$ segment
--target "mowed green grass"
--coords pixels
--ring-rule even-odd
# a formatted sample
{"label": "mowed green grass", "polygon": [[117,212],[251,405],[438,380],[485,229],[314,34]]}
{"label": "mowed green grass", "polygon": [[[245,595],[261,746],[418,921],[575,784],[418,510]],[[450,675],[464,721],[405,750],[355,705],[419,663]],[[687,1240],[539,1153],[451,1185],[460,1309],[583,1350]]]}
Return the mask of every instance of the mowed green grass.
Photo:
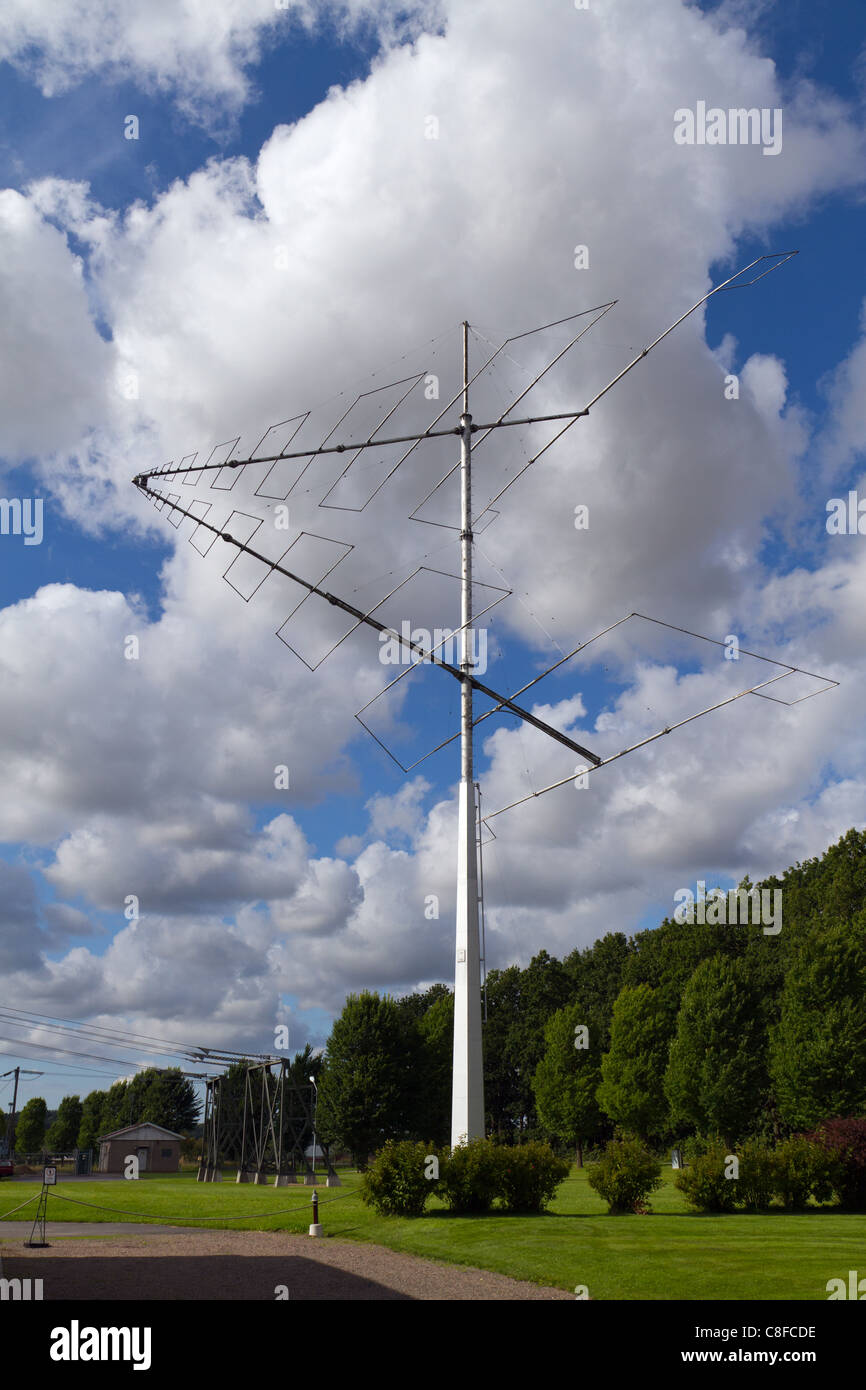
{"label": "mowed green grass", "polygon": [[[380,1218],[360,1201],[358,1173],[341,1173],[342,1188],[319,1188],[320,1218],[328,1236],[378,1243],[395,1250],[457,1264],[470,1265],[570,1291],[584,1284],[591,1298],[601,1300],[827,1300],[826,1282],[856,1269],[866,1276],[866,1215],[842,1214],[829,1209],[794,1215],[779,1211],[761,1215],[703,1215],[692,1212],[673,1185],[673,1173],[666,1169],[663,1186],[652,1196],[653,1214],[612,1216],[588,1184],[585,1172],[573,1169],[545,1216],[453,1216],[436,1197],[428,1203],[427,1214],[420,1219]],[[61,1184],[49,1198],[48,1220],[96,1223],[126,1219],[214,1228],[305,1231],[310,1221],[311,1189],[302,1185],[277,1188],[234,1183],[227,1172],[222,1184],[198,1184],[193,1173],[148,1176],[136,1181]],[[0,1217],[39,1190],[39,1184],[0,1183]],[[33,1221],[35,1202],[9,1219],[16,1222]],[[63,1199],[71,1198],[110,1210],[94,1210]]]}

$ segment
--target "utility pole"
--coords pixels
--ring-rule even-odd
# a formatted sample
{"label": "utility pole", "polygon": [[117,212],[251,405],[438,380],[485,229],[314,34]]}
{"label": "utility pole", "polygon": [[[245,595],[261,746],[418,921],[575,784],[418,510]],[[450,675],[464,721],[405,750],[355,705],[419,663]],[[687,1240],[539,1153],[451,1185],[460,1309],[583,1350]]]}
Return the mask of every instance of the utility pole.
{"label": "utility pole", "polygon": [[20,1075],[23,1069],[24,1074],[38,1077],[44,1074],[40,1071],[21,1068],[17,1066],[1,1076],[14,1076],[14,1083],[12,1108],[7,1125],[7,1144],[10,1154],[14,1151],[14,1144],[17,1106],[17,1097]]}
{"label": "utility pole", "polygon": [[10,1122],[10,1145],[14,1136],[14,1127],[17,1102],[17,1095],[20,1071],[20,1067],[14,1068],[14,1077],[15,1077],[13,1094],[12,1111]]}
{"label": "utility pole", "polygon": [[473,687],[469,679],[473,671],[472,596],[472,496],[471,491],[472,417],[469,411],[468,321],[463,323],[463,398],[461,420],[461,531],[461,775],[458,797],[458,833],[451,1141],[452,1147],[485,1134],[483,1073],[476,804],[474,781],[473,737]]}

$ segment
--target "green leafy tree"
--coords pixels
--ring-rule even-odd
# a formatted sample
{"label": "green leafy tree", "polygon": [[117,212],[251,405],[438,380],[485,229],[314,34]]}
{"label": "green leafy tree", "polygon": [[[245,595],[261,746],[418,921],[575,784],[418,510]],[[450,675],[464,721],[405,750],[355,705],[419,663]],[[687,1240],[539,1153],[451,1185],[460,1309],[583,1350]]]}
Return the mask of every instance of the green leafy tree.
{"label": "green leafy tree", "polygon": [[633,950],[624,966],[623,979],[625,985],[649,984],[657,992],[659,1001],[668,1013],[672,1033],[685,989],[698,965],[715,955],[735,956],[744,953],[750,928],[734,929],[722,923],[682,923],[666,918],[658,928],[638,933],[633,940]]}
{"label": "green leafy tree", "polygon": [[179,1133],[194,1129],[200,1108],[192,1085],[179,1068],[146,1068],[127,1081],[114,1083],[107,1094],[100,1122],[102,1134],[145,1122],[152,1122]]}
{"label": "green leafy tree", "polygon": [[703,1132],[720,1134],[732,1145],[748,1130],[759,1110],[767,1082],[766,1063],[766,1038],[759,997],[741,962],[719,955],[699,964],[684,992],[664,1083],[674,1125],[689,1125]]}
{"label": "green leafy tree", "polygon": [[827,924],[805,939],[787,974],[781,999],[779,1020],[772,1033],[770,1068],[779,1106],[784,1119],[794,1128],[808,1127],[829,1116],[863,1114],[866,1109],[866,912],[860,911],[852,921]]}
{"label": "green leafy tree", "polygon": [[516,1070],[518,1110],[515,1116],[517,1132],[522,1135],[537,1132],[538,1126],[533,1079],[545,1048],[545,1026],[551,1015],[568,1002],[571,992],[570,980],[561,962],[542,949],[520,973],[518,1007],[510,1028],[509,1053]]}
{"label": "green leafy tree", "polygon": [[554,1138],[575,1147],[578,1166],[583,1167],[583,1146],[599,1132],[602,1118],[596,1096],[601,1079],[601,1027],[589,1017],[582,1003],[577,1001],[552,1014],[545,1028],[545,1051],[536,1069],[533,1085],[537,1111],[542,1127]]}
{"label": "green leafy tree", "polygon": [[38,1096],[28,1100],[18,1116],[15,1134],[15,1151],[22,1154],[42,1152],[45,1140],[47,1109],[46,1101]]}
{"label": "green leafy tree", "polygon": [[614,1003],[625,981],[624,976],[626,966],[633,949],[631,941],[622,932],[608,933],[583,951],[573,951],[562,963],[569,978],[572,995],[583,1003],[587,1012],[601,1029],[600,1043],[603,1051],[609,1047],[609,1032]]}
{"label": "green leafy tree", "polygon": [[454,995],[448,990],[439,995],[417,1022],[421,1041],[421,1077],[419,1093],[423,1098],[423,1111],[416,1122],[417,1130],[425,1139],[441,1146],[450,1141],[454,1015]]}
{"label": "green leafy tree", "polygon": [[526,968],[511,967],[504,971],[491,971],[487,977],[488,997],[488,1020],[484,1032],[485,1070],[485,1103],[492,1129],[505,1141],[521,1138],[538,1127],[533,1084],[534,1074],[544,1050],[544,1028],[551,1014],[568,1002],[572,989],[568,974],[560,961],[541,950]]}
{"label": "green leafy tree", "polygon": [[[144,1078],[142,1103],[137,1115],[128,1122],[150,1121],[180,1134],[195,1128],[200,1109],[191,1081],[184,1077],[180,1068],[165,1069],[149,1069],[140,1075]],[[134,1083],[141,1079],[136,1077]]]}
{"label": "green leafy tree", "polygon": [[601,1061],[602,1080],[597,1093],[598,1102],[607,1115],[623,1129],[644,1139],[664,1133],[667,1126],[668,1107],[663,1084],[670,1037],[669,1015],[661,994],[644,983],[635,987],[624,986],[614,1005],[609,1050]]}
{"label": "green leafy tree", "polygon": [[511,966],[503,970],[492,969],[487,975],[488,1017],[483,1029],[484,1075],[484,1094],[488,1129],[503,1141],[511,1139],[521,1123],[520,1077],[512,1049],[512,1024],[520,1005],[520,967]]}
{"label": "green leafy tree", "polygon": [[77,1147],[83,1151],[96,1149],[102,1133],[101,1126],[101,1118],[107,1097],[107,1091],[94,1090],[86,1096],[82,1105],[82,1113],[77,1138]]}
{"label": "green leafy tree", "polygon": [[325,1141],[350,1149],[358,1166],[365,1169],[370,1153],[381,1148],[388,1139],[398,1140],[413,1136],[423,1103],[417,1093],[418,1070],[421,1064],[421,1043],[417,1027],[392,998],[365,991],[359,995],[349,995],[340,1017],[335,1022],[327,1045],[319,1088],[318,1128]]}
{"label": "green leafy tree", "polygon": [[104,1100],[99,1122],[99,1138],[125,1127],[131,1123],[128,1089],[128,1083],[123,1079],[112,1084],[108,1091],[104,1093]]}
{"label": "green leafy tree", "polygon": [[446,984],[436,983],[423,992],[413,993],[402,997],[396,1001],[399,1008],[416,1022],[420,1022],[429,1010],[441,999],[449,996],[451,992]]}
{"label": "green leafy tree", "polygon": [[317,1084],[323,1064],[323,1057],[321,1053],[315,1053],[311,1044],[307,1043],[301,1051],[296,1052],[287,1069],[287,1078],[294,1084],[300,1087],[309,1087],[311,1076]]}
{"label": "green leafy tree", "polygon": [[64,1152],[75,1148],[84,1108],[78,1095],[63,1097],[59,1105],[56,1118],[49,1128],[45,1137],[46,1148],[54,1152]]}

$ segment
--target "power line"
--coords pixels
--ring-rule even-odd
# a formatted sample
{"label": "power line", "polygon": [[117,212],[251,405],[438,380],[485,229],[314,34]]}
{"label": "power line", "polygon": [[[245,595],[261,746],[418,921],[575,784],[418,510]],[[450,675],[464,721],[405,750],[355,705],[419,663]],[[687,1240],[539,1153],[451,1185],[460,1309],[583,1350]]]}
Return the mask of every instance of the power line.
{"label": "power line", "polygon": [[[53,1059],[36,1058],[21,1052],[7,1052],[0,1049],[0,1056],[14,1058],[21,1060],[39,1060],[42,1067],[53,1066],[66,1069],[75,1075],[83,1073],[109,1078],[116,1078],[117,1071],[108,1072],[85,1066],[78,1066],[74,1064]],[[64,1080],[63,1076],[59,1076],[55,1079]],[[45,1074],[50,1076],[52,1074],[47,1072]]]}
{"label": "power line", "polygon": [[[74,1056],[115,1064],[127,1068],[149,1069],[153,1064],[138,1062],[128,1058],[122,1059],[65,1048],[58,1044],[48,1045],[39,1044],[28,1040],[25,1045],[40,1051],[59,1052]],[[0,1040],[13,1043],[17,1042],[17,1039],[0,1034]],[[197,1059],[205,1061],[208,1059]]]}
{"label": "power line", "polygon": [[68,1024],[78,1024],[94,1032],[100,1032],[107,1035],[106,1040],[111,1041],[119,1040],[125,1037],[159,1043],[166,1043],[179,1052],[191,1050],[188,1044],[175,1044],[173,1040],[126,1030],[115,1029],[91,1023],[82,1024],[80,1020],[75,1020],[29,1011],[21,1010],[8,1005],[0,1005],[0,1009],[26,1017],[38,1019],[46,1019],[52,1022]]}
{"label": "power line", "polygon": [[6,1010],[0,1009],[0,1021],[7,1025],[27,1030],[61,1034],[65,1040],[73,1036],[86,1042],[113,1043],[125,1049],[143,1051],[149,1055],[174,1057],[183,1055],[177,1052],[143,1046],[133,1043],[126,1043],[117,1038],[103,1038],[96,1034],[91,1034],[85,1026],[80,1029],[68,1027],[58,1024],[36,1023],[28,1021],[20,1021],[7,1015]]}

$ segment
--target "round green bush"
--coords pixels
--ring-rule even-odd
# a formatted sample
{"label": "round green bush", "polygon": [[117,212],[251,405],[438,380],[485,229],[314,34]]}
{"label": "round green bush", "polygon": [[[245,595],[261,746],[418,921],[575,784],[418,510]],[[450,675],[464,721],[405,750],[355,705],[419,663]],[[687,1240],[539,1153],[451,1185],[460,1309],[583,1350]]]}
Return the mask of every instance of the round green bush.
{"label": "round green bush", "polygon": [[500,1159],[499,1196],[504,1210],[516,1212],[542,1212],[570,1171],[570,1163],[556,1156],[548,1144],[535,1141],[502,1150]]}
{"label": "round green bush", "polygon": [[504,1147],[487,1138],[477,1138],[452,1149],[449,1156],[441,1161],[439,1190],[454,1212],[471,1213],[490,1210],[496,1197],[500,1194],[500,1177]]}
{"label": "round green bush", "polygon": [[710,1212],[725,1212],[733,1210],[738,1199],[737,1182],[725,1176],[728,1152],[723,1144],[717,1142],[710,1145],[703,1154],[697,1155],[686,1169],[678,1171],[674,1178],[674,1184],[683,1193],[690,1204],[699,1210]]}
{"label": "round green bush", "polygon": [[608,1144],[599,1162],[590,1166],[588,1173],[588,1183],[608,1204],[610,1214],[648,1210],[647,1197],[661,1185],[661,1164],[639,1139],[615,1139]]}
{"label": "round green bush", "polygon": [[735,1183],[737,1204],[748,1212],[762,1212],[769,1208],[777,1189],[777,1166],[775,1153],[757,1140],[749,1140],[744,1143],[739,1153],[739,1176]]}
{"label": "round green bush", "polygon": [[428,1178],[424,1173],[429,1170],[428,1157],[439,1157],[433,1145],[410,1141],[388,1141],[376,1154],[371,1164],[362,1177],[360,1192],[362,1201],[382,1215],[417,1217],[422,1215],[428,1196],[437,1184],[435,1178]]}
{"label": "round green bush", "polygon": [[782,1205],[789,1210],[804,1210],[813,1196],[818,1203],[828,1202],[833,1195],[836,1161],[833,1154],[804,1135],[795,1135],[779,1144],[774,1152],[775,1166],[775,1188]]}

